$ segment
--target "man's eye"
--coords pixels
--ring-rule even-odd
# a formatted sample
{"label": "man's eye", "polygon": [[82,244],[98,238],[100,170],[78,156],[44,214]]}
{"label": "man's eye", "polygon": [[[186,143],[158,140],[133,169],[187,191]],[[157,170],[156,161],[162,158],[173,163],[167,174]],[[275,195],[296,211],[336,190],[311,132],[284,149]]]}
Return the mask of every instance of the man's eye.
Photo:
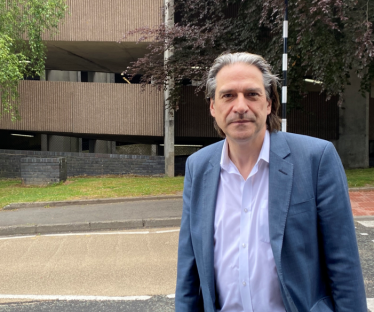
{"label": "man's eye", "polygon": [[248,92],[248,96],[253,97],[257,96],[260,94],[253,92],[249,93]]}
{"label": "man's eye", "polygon": [[224,98],[228,98],[232,97],[232,94],[223,94],[222,98],[223,97]]}

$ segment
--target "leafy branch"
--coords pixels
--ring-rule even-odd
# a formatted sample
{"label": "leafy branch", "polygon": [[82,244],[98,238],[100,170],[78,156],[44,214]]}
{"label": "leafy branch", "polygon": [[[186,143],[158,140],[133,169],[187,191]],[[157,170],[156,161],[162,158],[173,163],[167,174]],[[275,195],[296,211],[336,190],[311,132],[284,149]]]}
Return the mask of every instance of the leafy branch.
{"label": "leafy branch", "polygon": [[[125,72],[131,75],[142,73],[142,84],[152,83],[160,89],[166,87],[167,77],[175,77],[175,88],[172,93],[171,100],[176,108],[181,100],[179,90],[186,81],[196,81],[199,85],[198,91],[202,88],[207,70],[217,56],[226,51],[246,51],[264,56],[271,64],[274,72],[282,76],[282,41],[284,0],[186,0],[176,2],[175,27],[169,28],[162,24],[154,28],[145,27],[134,30],[126,35],[137,33],[142,35],[139,41],[150,41],[147,54],[130,65]],[[306,93],[305,77],[321,82],[321,92],[327,92],[327,99],[334,95],[339,95],[339,104],[342,103],[345,86],[350,83],[352,72],[362,78],[362,90],[367,90],[374,59],[373,31],[374,13],[374,2],[365,0],[297,0],[289,3],[289,62],[288,81],[290,92],[302,96]],[[163,53],[171,44],[175,53],[164,66]]]}
{"label": "leafy branch", "polygon": [[42,40],[42,34],[48,32],[52,35],[56,33],[59,21],[64,17],[67,7],[64,0],[0,0],[0,91],[1,95],[0,118],[5,114],[9,114],[12,121],[20,118],[18,111],[19,99],[18,87],[19,81],[26,77],[34,77],[43,76],[44,72],[46,55],[46,47]]}

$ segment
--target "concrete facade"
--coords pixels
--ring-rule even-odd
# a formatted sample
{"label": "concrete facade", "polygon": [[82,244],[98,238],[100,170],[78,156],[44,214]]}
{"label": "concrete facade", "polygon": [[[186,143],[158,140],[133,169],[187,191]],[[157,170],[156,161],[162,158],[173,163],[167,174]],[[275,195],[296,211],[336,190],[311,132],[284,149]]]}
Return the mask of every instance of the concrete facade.
{"label": "concrete facade", "polygon": [[[165,147],[165,153],[171,158],[178,154],[174,145],[200,145],[205,146],[220,140],[213,127],[213,121],[209,113],[209,107],[202,92],[196,96],[194,86],[183,86],[182,91],[183,102],[179,103],[179,110],[174,112],[172,118],[165,114],[165,96],[163,92],[158,92],[150,85],[146,85],[143,93],[140,83],[127,84],[118,76],[132,62],[146,53],[147,42],[137,44],[140,35],[129,35],[119,43],[125,32],[144,26],[154,26],[164,21],[161,8],[165,0],[112,0],[108,2],[100,0],[67,0],[69,13],[60,27],[59,32],[51,41],[49,35],[45,36],[48,51],[44,81],[21,81],[19,88],[21,98],[20,113],[22,119],[14,123],[4,117],[0,122],[0,148],[19,149],[26,150],[31,144],[25,144],[18,138],[19,143],[12,145],[7,143],[15,139],[9,133],[31,134],[40,139],[41,151],[78,153],[82,151],[82,137],[85,143],[89,140],[89,152],[94,153],[107,153],[111,155],[116,153],[115,141],[125,144],[147,144],[151,150],[149,155],[159,155],[164,153],[164,149],[161,145],[165,141],[170,142]],[[346,168],[367,167],[369,163],[369,152],[374,153],[374,118],[374,101],[363,98],[359,92],[359,79],[354,79],[345,92],[346,99],[343,107],[336,111],[336,100],[325,102],[317,91],[307,97],[309,107],[303,102],[301,106],[306,107],[306,114],[302,111],[288,114],[288,125],[292,132],[319,137],[334,142]],[[175,166],[164,167],[164,172],[172,171]],[[329,115],[324,112],[324,107],[328,107]],[[311,106],[319,109],[307,111]],[[329,127],[326,132],[320,130]],[[321,101],[314,100],[320,96]],[[329,123],[323,120],[334,120]]]}
{"label": "concrete facade", "polygon": [[346,87],[344,94],[345,101],[339,110],[339,138],[335,144],[338,152],[343,164],[346,168],[367,168],[369,165],[369,103],[370,97],[368,92],[364,98],[359,91],[360,87],[360,80],[353,71],[351,74],[351,84]]}
{"label": "concrete facade", "polygon": [[[116,142],[114,141],[96,140],[90,140],[90,152],[97,153],[102,153],[115,154],[116,152]],[[115,75],[114,73],[92,72],[88,72],[88,82],[103,83],[114,83],[115,81]]]}
{"label": "concrete facade", "polygon": [[[42,134],[41,149],[43,151],[66,152],[81,152],[82,139],[80,138],[65,136],[54,135],[46,134]],[[80,72],[74,71],[47,70],[46,70],[45,79],[47,81],[54,81],[79,82],[81,81]]]}

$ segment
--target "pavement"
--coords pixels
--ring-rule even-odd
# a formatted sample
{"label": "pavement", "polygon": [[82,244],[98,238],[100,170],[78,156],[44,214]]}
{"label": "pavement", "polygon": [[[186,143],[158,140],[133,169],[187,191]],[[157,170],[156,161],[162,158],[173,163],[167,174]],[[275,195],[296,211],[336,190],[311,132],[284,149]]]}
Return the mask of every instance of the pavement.
{"label": "pavement", "polygon": [[[8,205],[0,211],[0,236],[45,234],[75,232],[83,232],[109,230],[120,230],[161,227],[171,227],[180,226],[182,211],[182,196],[178,195],[170,196],[155,196],[132,198],[118,198],[72,201],[56,202],[22,203]],[[350,190],[350,195],[354,219],[374,218],[374,188],[359,188]]]}
{"label": "pavement", "polygon": [[72,232],[83,232],[107,230],[120,230],[161,227],[173,227],[180,226],[182,211],[182,196],[155,196],[153,197],[148,197],[96,200],[87,200],[68,202],[47,202],[27,204],[25,203],[8,205],[0,211],[0,236],[17,235],[27,235],[61,233]]}

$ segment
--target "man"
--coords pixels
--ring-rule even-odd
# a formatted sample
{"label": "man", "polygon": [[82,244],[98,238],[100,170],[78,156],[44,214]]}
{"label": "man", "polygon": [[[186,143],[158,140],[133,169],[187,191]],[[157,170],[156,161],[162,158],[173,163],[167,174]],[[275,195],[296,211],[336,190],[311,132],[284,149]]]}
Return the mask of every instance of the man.
{"label": "man", "polygon": [[279,132],[277,78],[270,72],[270,67],[262,57],[247,53],[224,54],[217,58],[209,72],[206,87],[207,95],[210,99],[210,111],[215,120],[215,127],[225,140],[209,146],[192,155],[187,161],[183,199],[183,213],[180,233],[178,257],[178,272],[175,305],[177,312],[214,311],[228,312],[251,311],[269,312],[292,311],[334,311],[367,312],[366,300],[345,174],[338,155],[331,143],[310,137]]}

